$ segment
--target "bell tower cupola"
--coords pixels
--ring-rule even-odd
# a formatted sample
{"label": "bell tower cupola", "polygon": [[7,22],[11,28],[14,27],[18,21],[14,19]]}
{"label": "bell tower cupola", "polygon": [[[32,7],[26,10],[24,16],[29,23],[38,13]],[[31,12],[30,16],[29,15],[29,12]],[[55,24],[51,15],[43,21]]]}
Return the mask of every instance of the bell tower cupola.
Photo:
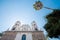
{"label": "bell tower cupola", "polygon": [[32,29],[37,31],[38,30],[37,25],[35,21],[34,21],[30,24],[32,24]]}
{"label": "bell tower cupola", "polygon": [[18,30],[18,29],[21,25],[20,21],[16,21],[16,22],[13,26],[12,30]]}

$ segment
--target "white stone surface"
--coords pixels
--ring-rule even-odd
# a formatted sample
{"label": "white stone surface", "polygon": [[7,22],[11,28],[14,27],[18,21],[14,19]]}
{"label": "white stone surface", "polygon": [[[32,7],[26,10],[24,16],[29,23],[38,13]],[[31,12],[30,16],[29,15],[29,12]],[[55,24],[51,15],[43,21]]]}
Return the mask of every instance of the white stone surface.
{"label": "white stone surface", "polygon": [[12,30],[14,28],[16,29],[12,31],[35,31],[35,28],[37,28],[37,25],[35,21],[34,20],[31,24],[31,26],[27,24],[20,25],[22,24],[18,21],[17,21],[13,27],[12,26]]}
{"label": "white stone surface", "polygon": [[17,33],[15,40],[22,40],[22,35],[26,35],[26,40],[32,40],[32,34],[30,33]]}

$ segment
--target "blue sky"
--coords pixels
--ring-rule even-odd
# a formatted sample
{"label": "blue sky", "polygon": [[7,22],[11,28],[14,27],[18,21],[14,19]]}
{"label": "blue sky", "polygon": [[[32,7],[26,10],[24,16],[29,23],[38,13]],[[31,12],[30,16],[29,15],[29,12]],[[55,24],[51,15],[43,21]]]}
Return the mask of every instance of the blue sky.
{"label": "blue sky", "polygon": [[[46,23],[47,22],[45,16],[52,12],[53,11],[45,8],[41,8],[43,9],[37,11],[33,8],[33,4],[34,4],[36,0],[0,0],[0,32],[7,30],[7,29],[12,27],[16,21],[20,21],[25,24],[29,24],[33,21],[37,21],[36,22],[38,26],[38,28],[41,28],[39,29],[44,30],[44,28],[43,27]],[[47,7],[55,9],[60,9],[60,0],[40,0],[45,7]],[[57,39],[50,39],[53,40],[59,40]],[[44,31],[44,32],[45,32],[46,31]]]}

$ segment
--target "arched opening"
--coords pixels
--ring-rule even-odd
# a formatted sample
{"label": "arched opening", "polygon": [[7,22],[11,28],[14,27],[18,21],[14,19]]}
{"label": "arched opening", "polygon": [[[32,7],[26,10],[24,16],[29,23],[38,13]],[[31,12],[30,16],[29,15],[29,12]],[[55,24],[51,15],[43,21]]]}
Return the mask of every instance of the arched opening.
{"label": "arched opening", "polygon": [[15,30],[15,27],[13,27],[12,30]]}
{"label": "arched opening", "polygon": [[24,35],[26,34],[22,35],[22,40],[26,40],[26,35]]}

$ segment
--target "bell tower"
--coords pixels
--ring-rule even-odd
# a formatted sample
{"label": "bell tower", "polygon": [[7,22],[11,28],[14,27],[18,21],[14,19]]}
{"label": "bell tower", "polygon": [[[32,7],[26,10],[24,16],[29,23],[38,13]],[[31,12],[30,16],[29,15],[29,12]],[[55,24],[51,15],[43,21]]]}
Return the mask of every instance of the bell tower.
{"label": "bell tower", "polygon": [[35,21],[34,21],[30,24],[32,24],[32,29],[37,31],[38,29],[38,27]]}
{"label": "bell tower", "polygon": [[19,30],[19,28],[21,25],[20,21],[16,21],[16,22],[13,26],[12,30]]}

